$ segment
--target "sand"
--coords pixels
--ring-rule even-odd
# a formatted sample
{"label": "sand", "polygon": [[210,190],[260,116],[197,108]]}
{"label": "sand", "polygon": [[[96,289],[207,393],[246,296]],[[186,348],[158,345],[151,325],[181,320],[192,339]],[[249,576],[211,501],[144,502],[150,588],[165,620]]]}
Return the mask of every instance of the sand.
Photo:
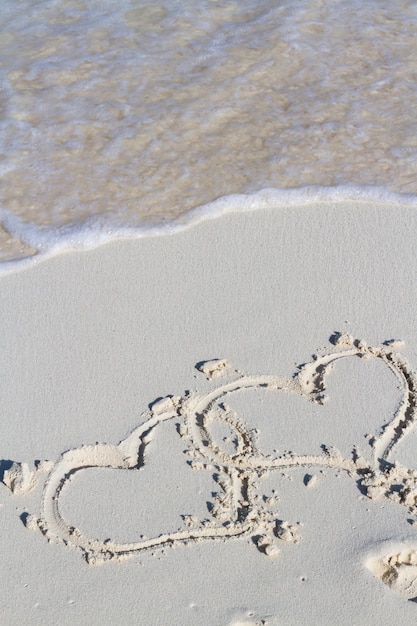
{"label": "sand", "polygon": [[86,252],[68,252],[1,278],[1,509],[2,590],[0,608],[3,624],[60,624],[231,625],[361,624],[416,623],[417,569],[417,466],[415,416],[417,401],[416,262],[415,245],[417,214],[409,207],[353,201],[235,213],[203,222],[176,234],[114,242]]}

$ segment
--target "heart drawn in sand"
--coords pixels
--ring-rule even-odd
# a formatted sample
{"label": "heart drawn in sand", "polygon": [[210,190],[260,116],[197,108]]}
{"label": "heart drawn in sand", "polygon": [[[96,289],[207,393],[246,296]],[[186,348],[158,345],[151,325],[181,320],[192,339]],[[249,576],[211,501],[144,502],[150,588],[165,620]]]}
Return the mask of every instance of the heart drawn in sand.
{"label": "heart drawn in sand", "polygon": [[[280,542],[295,543],[300,539],[296,528],[276,516],[266,499],[257,497],[257,479],[266,473],[276,473],[278,478],[283,469],[323,467],[345,472],[370,499],[385,498],[407,508],[411,514],[417,515],[417,473],[391,461],[395,446],[416,425],[417,379],[400,351],[401,342],[389,341],[374,348],[343,333],[337,333],[331,337],[332,346],[322,355],[315,355],[312,361],[299,367],[291,377],[284,378],[273,375],[246,376],[234,369],[223,359],[197,363],[197,369],[217,386],[203,395],[187,393],[183,396],[167,397],[154,403],[142,416],[141,423],[129,436],[117,445],[99,444],[85,446],[65,452],[49,474],[43,491],[40,517],[28,516],[26,526],[40,530],[50,541],[59,542],[79,551],[89,564],[122,559],[143,551],[206,540],[226,539],[234,537],[250,537],[262,553],[273,556],[279,551]],[[178,422],[178,434],[186,445],[190,469],[210,471],[217,488],[209,507],[210,519],[188,523],[185,515],[183,527],[150,539],[124,543],[87,537],[75,527],[68,524],[60,512],[60,495],[72,475],[93,468],[110,468],[124,470],[145,469],[153,435],[162,423],[173,419]],[[322,445],[321,454],[265,453],[259,448],[256,426],[249,427],[228,404],[233,395],[258,390],[281,394],[294,394],[319,405],[325,403],[326,375],[340,360],[351,358],[379,361],[394,374],[403,398],[391,418],[370,441],[373,452],[371,460],[366,460],[356,447],[349,456],[345,456],[328,442]],[[366,563],[373,573],[402,596],[415,592],[406,592],[398,581],[401,569],[405,564],[416,568],[417,558],[409,551],[408,558],[378,557]],[[408,580],[412,574],[407,569],[407,586],[414,589]],[[295,417],[302,423],[302,415]]]}

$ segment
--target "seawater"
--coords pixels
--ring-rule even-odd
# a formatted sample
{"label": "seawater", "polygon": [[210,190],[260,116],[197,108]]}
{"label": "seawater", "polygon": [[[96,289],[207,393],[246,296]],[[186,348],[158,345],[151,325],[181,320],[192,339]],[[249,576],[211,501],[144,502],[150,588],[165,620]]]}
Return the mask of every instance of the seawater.
{"label": "seawater", "polygon": [[0,221],[0,256],[4,261],[72,246],[93,246],[108,238],[163,232],[224,211],[318,199],[355,197],[413,201],[417,190],[417,119],[416,112],[417,46],[417,3],[410,0],[166,0],[157,4],[142,0],[2,0],[0,42],[2,82],[0,124]]}

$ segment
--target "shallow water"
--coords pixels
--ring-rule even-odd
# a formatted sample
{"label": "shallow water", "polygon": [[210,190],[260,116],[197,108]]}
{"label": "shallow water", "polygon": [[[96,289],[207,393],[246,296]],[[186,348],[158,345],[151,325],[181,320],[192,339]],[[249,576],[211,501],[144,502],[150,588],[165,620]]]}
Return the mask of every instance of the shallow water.
{"label": "shallow water", "polygon": [[417,192],[416,41],[417,4],[406,0],[353,0],[348,3],[331,0],[242,0],[235,2],[212,0],[166,1],[157,5],[144,0],[3,0],[0,42],[3,83],[1,123],[1,216],[5,231],[0,233],[0,255],[4,260],[46,250],[65,240],[67,245],[98,243],[103,238],[165,224],[179,218],[185,222],[192,209],[229,194],[249,194],[264,188],[286,189],[306,187],[371,186],[379,198],[384,191],[413,195]]}

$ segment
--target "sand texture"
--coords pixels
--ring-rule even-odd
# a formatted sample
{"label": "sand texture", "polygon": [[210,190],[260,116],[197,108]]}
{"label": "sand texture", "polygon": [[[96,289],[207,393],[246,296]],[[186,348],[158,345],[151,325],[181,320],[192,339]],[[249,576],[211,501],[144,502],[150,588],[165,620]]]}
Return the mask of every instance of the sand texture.
{"label": "sand texture", "polygon": [[411,207],[350,201],[237,213],[206,221],[175,234],[115,242],[87,252],[68,252],[1,278],[1,428],[0,495],[2,578],[0,613],[5,624],[117,624],[224,626],[327,625],[416,624],[417,618],[417,374],[415,212]]}

